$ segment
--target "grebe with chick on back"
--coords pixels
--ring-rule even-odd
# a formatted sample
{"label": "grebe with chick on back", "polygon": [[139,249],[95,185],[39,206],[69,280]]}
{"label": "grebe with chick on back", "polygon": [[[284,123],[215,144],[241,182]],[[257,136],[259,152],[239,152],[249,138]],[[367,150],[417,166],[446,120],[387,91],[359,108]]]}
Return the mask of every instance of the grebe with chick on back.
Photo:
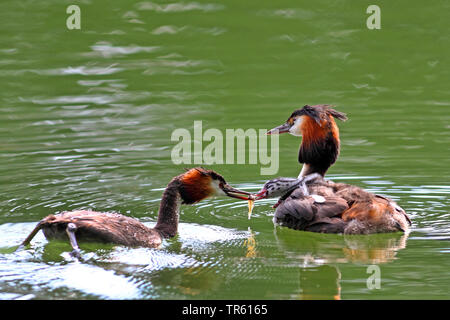
{"label": "grebe with chick on back", "polygon": [[274,197],[281,197],[275,206],[276,211],[273,219],[274,223],[298,230],[327,233],[363,234],[389,232],[409,232],[411,222],[405,211],[391,199],[368,192],[357,186],[325,180],[324,176],[330,166],[334,164],[340,152],[339,130],[334,119],[347,120],[347,116],[343,113],[332,109],[330,105],[321,105],[307,106],[294,111],[285,123],[271,130],[266,134],[279,134],[288,132],[293,135],[302,137],[302,141],[299,149],[298,160],[303,166],[298,178],[280,178],[269,180],[255,196],[256,200]]}
{"label": "grebe with chick on back", "polygon": [[41,229],[47,239],[69,239],[74,251],[72,255],[79,256],[78,240],[118,244],[133,247],[157,247],[162,243],[162,239],[174,237],[178,230],[180,204],[193,204],[211,196],[220,195],[231,197],[243,200],[249,200],[250,193],[236,189],[230,186],[221,175],[214,171],[198,167],[190,170],[173,178],[166,187],[161,199],[157,222],[154,228],[150,228],[133,218],[116,213],[109,213],[81,210],[66,212],[60,214],[50,215],[41,220],[34,229],[22,243],[19,248],[27,245]]}

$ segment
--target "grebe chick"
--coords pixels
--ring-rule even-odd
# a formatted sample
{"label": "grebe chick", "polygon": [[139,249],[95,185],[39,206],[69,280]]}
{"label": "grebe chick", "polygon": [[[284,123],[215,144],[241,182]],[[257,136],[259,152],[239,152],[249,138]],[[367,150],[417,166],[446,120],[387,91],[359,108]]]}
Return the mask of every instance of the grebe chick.
{"label": "grebe chick", "polygon": [[[296,183],[303,188],[294,188],[295,182],[285,185],[285,193],[278,203],[273,222],[295,229],[317,232],[363,234],[367,233],[400,231],[407,232],[410,228],[411,222],[403,209],[390,199],[377,195],[372,194],[356,186],[324,180],[323,177],[331,165],[335,163],[340,151],[339,129],[333,119],[347,120],[346,115],[333,109],[328,105],[323,105],[307,106],[293,112],[285,123],[269,131],[268,134],[278,134],[288,132],[293,135],[302,136],[302,140],[299,151],[299,162],[304,164],[298,179],[307,179],[312,175],[320,176],[303,183]],[[256,199],[269,198],[274,193],[264,188],[257,194]],[[308,188],[305,193],[305,183]],[[276,197],[282,191],[278,190]]]}
{"label": "grebe chick", "polygon": [[259,193],[252,196],[256,200],[266,198],[274,198],[279,197],[279,201],[272,207],[275,208],[291,194],[295,189],[300,188],[304,196],[310,195],[309,191],[307,187],[307,183],[321,177],[318,173],[314,173],[305,177],[293,178],[281,177],[270,180],[265,183]]}
{"label": "grebe chick", "polygon": [[47,239],[68,239],[74,249],[73,254],[79,257],[79,248],[76,240],[110,243],[134,247],[157,247],[162,243],[162,239],[174,237],[177,233],[178,227],[180,204],[193,204],[213,195],[223,195],[248,201],[249,193],[230,187],[221,175],[213,171],[202,168],[193,168],[184,173],[173,178],[167,186],[161,199],[157,222],[154,228],[147,227],[136,219],[115,213],[106,213],[82,210],[50,215],[41,220],[27,238],[22,242],[21,247],[29,244],[38,231],[42,230]]}

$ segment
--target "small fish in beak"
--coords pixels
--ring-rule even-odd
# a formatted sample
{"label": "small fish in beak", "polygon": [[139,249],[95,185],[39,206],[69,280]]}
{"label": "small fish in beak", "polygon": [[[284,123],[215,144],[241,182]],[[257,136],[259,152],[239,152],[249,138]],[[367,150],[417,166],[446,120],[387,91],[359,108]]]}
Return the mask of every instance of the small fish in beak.
{"label": "small fish in beak", "polygon": [[255,196],[252,194],[248,192],[236,189],[232,187],[227,184],[221,185],[222,190],[226,195],[230,197],[248,201],[248,206],[249,210],[248,215],[248,219],[250,219],[252,211],[254,206]]}
{"label": "small fish in beak", "polygon": [[251,219],[251,215],[254,207],[254,203],[255,199],[254,199],[253,195],[251,195],[248,200],[248,209],[249,209],[248,213],[248,217],[249,221]]}

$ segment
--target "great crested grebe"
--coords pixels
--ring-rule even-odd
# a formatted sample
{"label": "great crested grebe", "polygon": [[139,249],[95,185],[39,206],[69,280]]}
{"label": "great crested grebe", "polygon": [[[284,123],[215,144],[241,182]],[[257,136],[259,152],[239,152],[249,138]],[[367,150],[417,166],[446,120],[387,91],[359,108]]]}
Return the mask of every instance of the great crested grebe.
{"label": "great crested grebe", "polygon": [[379,195],[372,194],[359,187],[342,183],[336,183],[324,179],[325,174],[330,166],[335,162],[339,153],[339,130],[333,118],[347,120],[346,115],[333,109],[328,105],[318,105],[314,106],[305,106],[301,109],[294,111],[285,124],[270,130],[267,134],[272,134],[288,132],[297,136],[302,136],[302,141],[299,152],[299,162],[304,165],[298,178],[279,178],[268,181],[254,198],[259,199],[282,196],[276,206],[273,222],[293,229],[316,232],[331,233],[362,234],[400,231],[409,232],[411,222],[404,210],[392,200]]}
{"label": "great crested grebe", "polygon": [[324,176],[329,167],[334,164],[339,154],[340,147],[339,130],[334,120],[336,118],[343,121],[347,120],[346,115],[333,109],[328,105],[319,105],[311,106],[305,105],[304,107],[293,112],[285,123],[268,131],[267,134],[279,134],[288,132],[292,135],[297,136],[302,136],[302,142],[299,149],[298,161],[303,164],[299,177],[308,175],[314,173],[318,173]]}
{"label": "great crested grebe", "polygon": [[193,204],[213,195],[222,195],[245,200],[249,199],[249,193],[229,186],[221,175],[212,170],[208,170],[199,167],[191,169],[184,173],[173,178],[167,186],[161,199],[157,222],[154,228],[147,227],[136,219],[115,213],[107,213],[81,210],[62,213],[48,216],[41,220],[30,234],[22,243],[19,248],[29,244],[38,231],[42,229],[46,239],[68,239],[74,249],[73,254],[79,257],[79,248],[76,240],[111,243],[134,247],[157,247],[162,243],[162,239],[174,237],[177,233],[178,227],[180,204]]}

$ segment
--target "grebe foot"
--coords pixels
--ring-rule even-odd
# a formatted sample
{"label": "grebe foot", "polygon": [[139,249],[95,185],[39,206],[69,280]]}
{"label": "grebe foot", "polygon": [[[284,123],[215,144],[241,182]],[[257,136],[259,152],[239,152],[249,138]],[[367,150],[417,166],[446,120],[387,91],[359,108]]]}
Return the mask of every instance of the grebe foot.
{"label": "grebe foot", "polygon": [[72,253],[71,251],[71,256],[77,258],[77,259],[81,259],[80,249],[79,248],[76,240],[75,233],[77,229],[76,225],[73,223],[68,223],[66,230],[66,232],[69,238],[70,243],[73,249]]}

